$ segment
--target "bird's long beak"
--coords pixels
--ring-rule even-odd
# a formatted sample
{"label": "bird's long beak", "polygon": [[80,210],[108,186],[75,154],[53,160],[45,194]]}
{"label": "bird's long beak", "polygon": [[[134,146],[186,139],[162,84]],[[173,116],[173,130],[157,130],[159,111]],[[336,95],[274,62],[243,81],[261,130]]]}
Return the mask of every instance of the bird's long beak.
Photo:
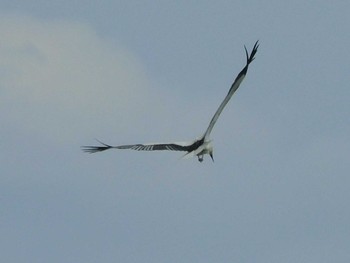
{"label": "bird's long beak", "polygon": [[213,162],[214,162],[214,160],[213,153],[211,153],[209,154]]}

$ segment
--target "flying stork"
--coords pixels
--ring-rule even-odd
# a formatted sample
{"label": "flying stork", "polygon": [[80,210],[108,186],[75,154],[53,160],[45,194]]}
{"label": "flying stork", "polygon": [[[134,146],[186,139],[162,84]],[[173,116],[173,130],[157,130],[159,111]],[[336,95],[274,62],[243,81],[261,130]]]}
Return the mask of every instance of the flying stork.
{"label": "flying stork", "polygon": [[202,162],[205,154],[208,154],[214,162],[213,153],[213,147],[210,138],[210,134],[215,124],[224,108],[235,92],[239,87],[241,83],[245,77],[247,73],[249,65],[253,60],[259,46],[258,41],[254,45],[254,46],[249,56],[248,52],[245,46],[244,47],[246,55],[246,64],[239,74],[238,74],[225,98],[222,102],[212,118],[207,129],[204,134],[200,137],[191,142],[185,143],[159,143],[137,144],[114,146],[109,145],[99,141],[102,144],[99,146],[82,146],[82,150],[88,153],[94,153],[104,151],[110,149],[130,149],[140,151],[155,151],[159,150],[182,151],[187,153],[182,157],[190,157],[197,156],[199,161]]}

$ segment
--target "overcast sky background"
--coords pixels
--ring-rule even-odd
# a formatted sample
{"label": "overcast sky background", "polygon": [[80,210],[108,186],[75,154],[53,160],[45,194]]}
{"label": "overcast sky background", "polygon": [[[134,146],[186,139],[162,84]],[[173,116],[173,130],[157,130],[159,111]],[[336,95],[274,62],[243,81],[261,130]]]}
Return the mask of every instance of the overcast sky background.
{"label": "overcast sky background", "polygon": [[[0,246],[2,262],[203,262],[318,262],[350,262],[350,120],[349,92],[350,73],[350,32],[349,1],[102,1],[32,1],[0,0],[0,133]],[[259,38],[260,48],[244,82],[225,109],[213,130],[215,164],[207,156],[202,164],[195,159],[181,160],[179,152],[151,152],[113,151],[90,155],[81,152],[80,146],[95,144],[95,137],[110,144],[121,144],[191,140],[202,134],[237,74],[245,64],[244,44],[249,50]]]}

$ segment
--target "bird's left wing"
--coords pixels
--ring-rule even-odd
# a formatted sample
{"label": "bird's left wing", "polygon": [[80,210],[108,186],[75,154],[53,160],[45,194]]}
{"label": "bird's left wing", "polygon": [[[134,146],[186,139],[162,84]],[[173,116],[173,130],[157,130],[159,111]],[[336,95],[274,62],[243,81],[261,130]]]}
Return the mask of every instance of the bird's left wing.
{"label": "bird's left wing", "polygon": [[82,150],[88,153],[94,153],[103,151],[111,149],[130,149],[140,151],[155,151],[159,150],[180,151],[188,151],[190,148],[191,144],[183,143],[169,143],[139,144],[128,145],[112,146],[99,141],[102,144],[99,146],[82,146]]}
{"label": "bird's left wing", "polygon": [[204,135],[204,136],[207,140],[216,122],[224,108],[235,92],[239,87],[240,85],[247,73],[249,65],[253,60],[259,46],[258,41],[257,41],[254,46],[252,50],[250,55],[249,56],[246,47],[244,46],[246,54],[246,57],[247,61],[245,66],[237,76],[230,89],[224,100],[222,102],[212,118],[208,127]]}

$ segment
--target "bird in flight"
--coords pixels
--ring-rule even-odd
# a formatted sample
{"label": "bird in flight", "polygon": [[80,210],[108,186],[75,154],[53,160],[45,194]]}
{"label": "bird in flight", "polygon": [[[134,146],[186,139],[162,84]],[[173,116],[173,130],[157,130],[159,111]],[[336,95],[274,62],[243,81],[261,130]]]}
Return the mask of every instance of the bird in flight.
{"label": "bird in flight", "polygon": [[205,154],[208,154],[214,162],[213,153],[213,147],[210,138],[210,134],[215,124],[227,103],[238,88],[245,77],[247,73],[250,63],[255,59],[255,55],[259,46],[258,40],[254,45],[254,46],[249,56],[247,49],[244,45],[246,56],[246,64],[234,81],[228,93],[222,102],[212,118],[210,122],[208,127],[202,136],[198,138],[193,141],[185,143],[159,143],[137,144],[124,145],[116,146],[112,146],[99,141],[101,145],[97,146],[82,146],[82,150],[88,153],[93,153],[100,152],[111,149],[130,149],[140,151],[155,151],[159,150],[180,151],[187,152],[183,157],[187,158],[197,156],[199,161],[202,162]]}

